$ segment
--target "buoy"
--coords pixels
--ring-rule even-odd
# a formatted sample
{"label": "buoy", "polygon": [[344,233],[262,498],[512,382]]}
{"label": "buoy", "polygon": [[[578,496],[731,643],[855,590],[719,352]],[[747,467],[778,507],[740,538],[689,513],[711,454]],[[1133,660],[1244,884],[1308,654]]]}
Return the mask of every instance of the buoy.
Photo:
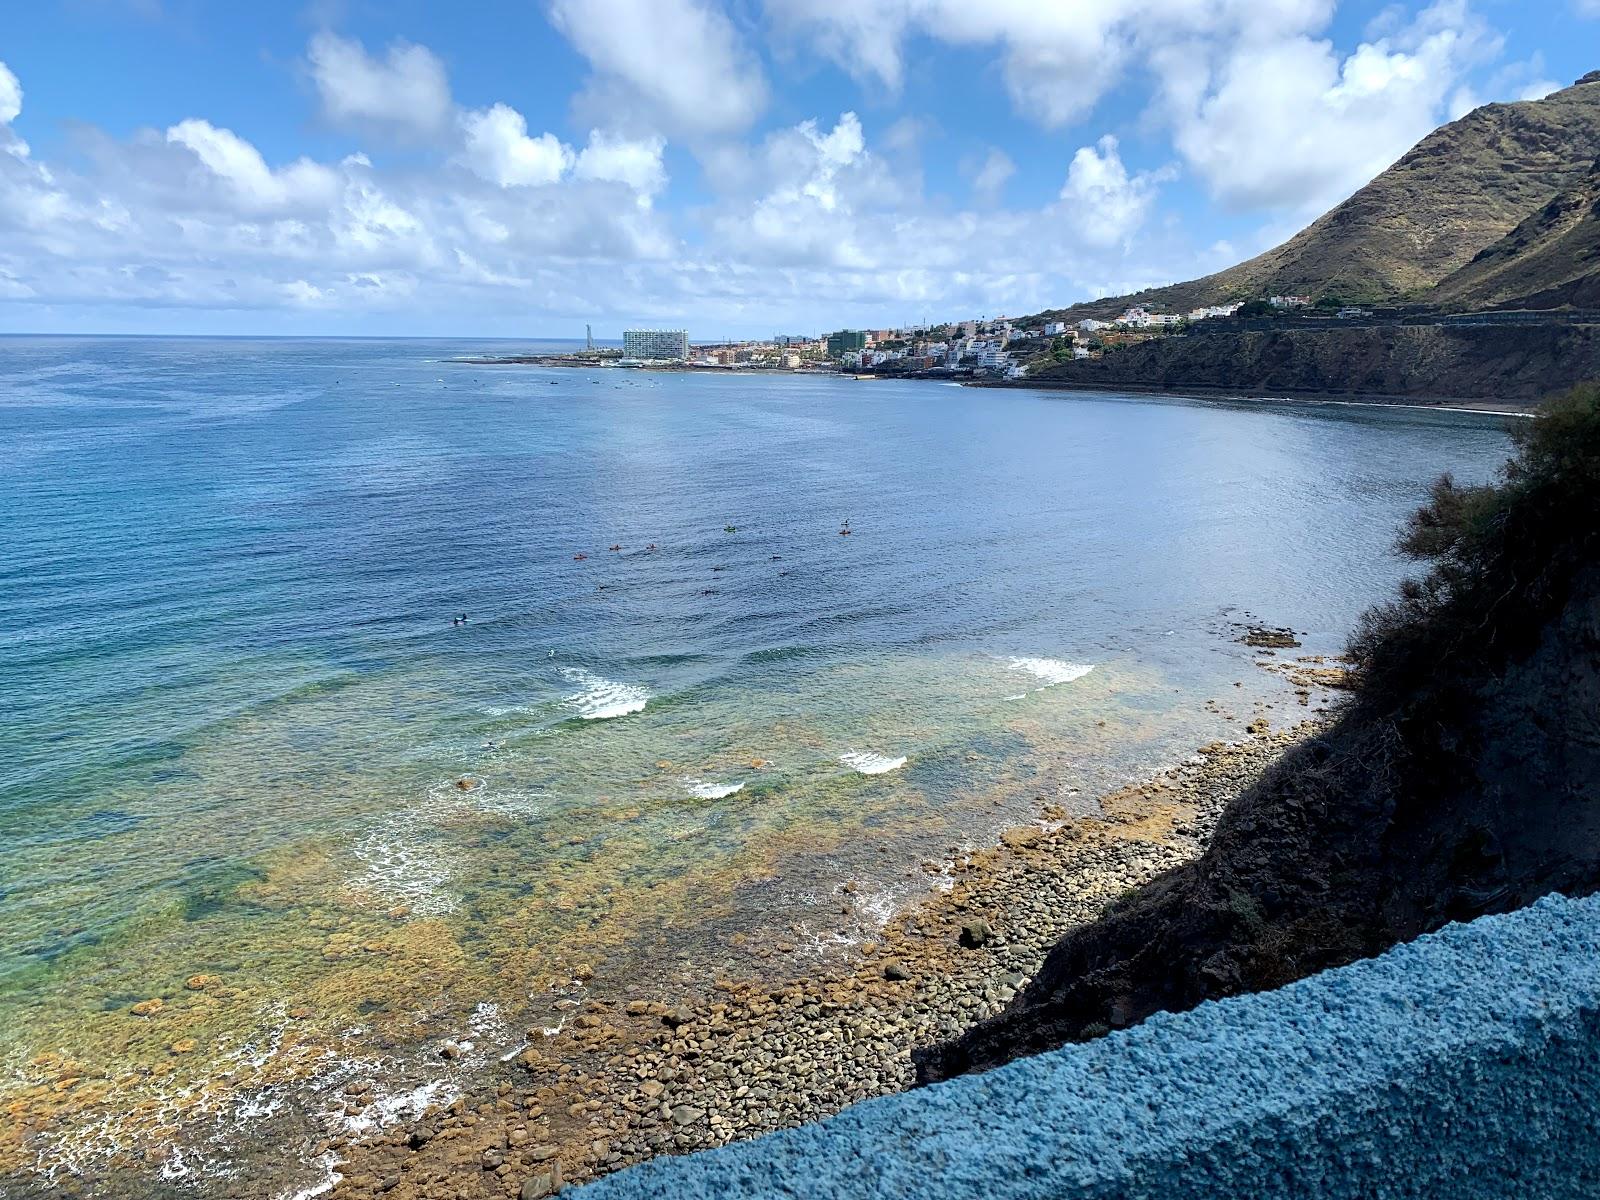
{"label": "buoy", "polygon": [[726,525],[724,531],[727,533],[732,533],[736,532],[736,527],[732,525]]}

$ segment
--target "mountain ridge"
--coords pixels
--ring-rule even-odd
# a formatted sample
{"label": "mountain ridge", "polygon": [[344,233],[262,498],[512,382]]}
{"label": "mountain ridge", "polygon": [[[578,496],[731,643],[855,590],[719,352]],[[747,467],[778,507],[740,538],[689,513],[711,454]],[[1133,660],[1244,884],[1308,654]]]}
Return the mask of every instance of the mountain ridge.
{"label": "mountain ridge", "polygon": [[[1285,242],[1223,271],[1188,281],[1080,303],[1039,314],[1050,319],[1109,315],[1132,303],[1176,311],[1279,294],[1301,294],[1353,303],[1429,302],[1430,292],[1518,229],[1557,196],[1582,186],[1600,155],[1600,70],[1538,100],[1483,105],[1431,132],[1373,180]],[[1474,296],[1471,274],[1453,295]],[[1543,277],[1559,273],[1546,266]]]}

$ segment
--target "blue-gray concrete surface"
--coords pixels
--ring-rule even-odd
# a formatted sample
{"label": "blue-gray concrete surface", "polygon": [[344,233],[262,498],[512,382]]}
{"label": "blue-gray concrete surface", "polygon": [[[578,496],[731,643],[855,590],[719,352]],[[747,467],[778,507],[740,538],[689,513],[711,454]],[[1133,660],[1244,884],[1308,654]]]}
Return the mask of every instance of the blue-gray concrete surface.
{"label": "blue-gray concrete surface", "polygon": [[866,1198],[1025,1200],[1116,1197],[1120,1200],[1406,1197],[1538,1200],[1600,1196],[1600,899],[1550,897],[1523,911],[1453,926],[1382,955],[1267,993],[1210,1003],[1184,1014],[1161,1014],[1132,1029],[942,1085],[859,1104],[822,1123],[699,1154],[650,1162],[579,1189],[581,1200],[705,1197]]}

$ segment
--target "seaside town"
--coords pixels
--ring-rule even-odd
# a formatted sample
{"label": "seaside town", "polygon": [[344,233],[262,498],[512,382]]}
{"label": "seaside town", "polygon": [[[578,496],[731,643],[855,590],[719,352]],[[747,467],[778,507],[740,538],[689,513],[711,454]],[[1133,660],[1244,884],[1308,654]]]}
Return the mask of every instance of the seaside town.
{"label": "seaside town", "polygon": [[[1116,348],[1152,338],[1182,334],[1198,323],[1313,310],[1310,296],[1275,295],[1257,300],[1199,307],[1183,312],[1165,312],[1134,304],[1112,319],[1084,318],[1072,323],[1043,314],[1018,318],[1001,316],[883,329],[843,329],[823,335],[795,334],[745,341],[692,342],[686,329],[627,329],[620,347],[597,345],[591,334],[583,350],[515,359],[548,365],[667,369],[792,371],[858,373],[864,377],[897,376],[1021,379],[1040,364],[1101,357]],[[1344,319],[1372,315],[1359,307],[1340,305],[1324,314]]]}

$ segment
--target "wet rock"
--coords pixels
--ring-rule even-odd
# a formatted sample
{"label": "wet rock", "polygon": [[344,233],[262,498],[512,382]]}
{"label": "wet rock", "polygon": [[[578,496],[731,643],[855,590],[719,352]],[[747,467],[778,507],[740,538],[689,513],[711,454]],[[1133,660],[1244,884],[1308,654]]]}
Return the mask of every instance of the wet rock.
{"label": "wet rock", "polygon": [[966,948],[973,949],[979,948],[987,944],[994,935],[994,931],[987,921],[982,918],[962,923],[959,938],[960,944]]}
{"label": "wet rock", "polygon": [[539,1200],[550,1195],[560,1186],[561,1178],[559,1167],[557,1169],[538,1173],[531,1176],[522,1184],[518,1194],[520,1200]]}
{"label": "wet rock", "polygon": [[1301,646],[1292,629],[1286,628],[1277,629],[1259,626],[1252,626],[1237,640],[1250,647],[1279,649],[1286,648],[1297,648]]}
{"label": "wet rock", "polygon": [[911,979],[910,973],[903,965],[896,961],[888,961],[883,964],[882,972],[884,979],[894,981],[903,981]]}

